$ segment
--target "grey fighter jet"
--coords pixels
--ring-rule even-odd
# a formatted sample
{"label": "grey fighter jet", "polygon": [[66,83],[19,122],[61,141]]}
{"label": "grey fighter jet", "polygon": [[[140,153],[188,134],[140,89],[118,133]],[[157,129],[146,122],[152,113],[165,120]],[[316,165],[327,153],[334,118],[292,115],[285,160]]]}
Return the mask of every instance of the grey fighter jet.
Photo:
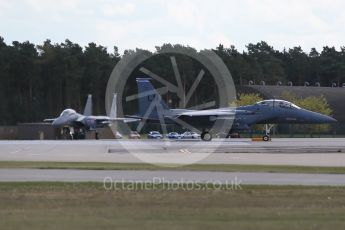
{"label": "grey fighter jet", "polygon": [[110,116],[92,116],[92,95],[88,95],[86,105],[83,114],[78,113],[72,109],[66,109],[61,113],[59,117],[51,119],[45,119],[44,122],[52,122],[52,125],[57,128],[61,128],[68,138],[73,139],[84,139],[86,132],[95,131],[95,139],[99,139],[98,129],[107,127],[111,126],[114,122],[118,121],[127,122],[125,123],[138,121],[137,119],[127,118],[117,118],[116,113],[116,93],[114,96],[111,109]]}

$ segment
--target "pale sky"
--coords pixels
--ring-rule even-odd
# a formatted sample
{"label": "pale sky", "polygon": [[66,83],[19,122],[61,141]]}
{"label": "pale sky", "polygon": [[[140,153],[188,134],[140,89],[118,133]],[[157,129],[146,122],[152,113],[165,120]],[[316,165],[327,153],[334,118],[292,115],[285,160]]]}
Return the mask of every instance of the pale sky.
{"label": "pale sky", "polygon": [[226,0],[93,0],[0,0],[0,34],[8,44],[14,40],[22,42],[28,40],[36,44],[40,44],[47,39],[51,39],[53,43],[61,43],[67,38],[83,46],[91,42],[107,46],[112,53],[114,45],[119,46],[121,53],[126,49],[142,48],[152,50],[157,45],[167,43],[188,45],[198,49],[215,48],[220,42],[226,46],[235,45],[238,50],[242,51],[248,43],[255,43],[262,40],[266,41],[276,49],[290,48],[299,45],[308,53],[311,47],[315,47],[320,51],[324,45],[334,46],[338,49],[345,44],[345,1],[339,0]]}

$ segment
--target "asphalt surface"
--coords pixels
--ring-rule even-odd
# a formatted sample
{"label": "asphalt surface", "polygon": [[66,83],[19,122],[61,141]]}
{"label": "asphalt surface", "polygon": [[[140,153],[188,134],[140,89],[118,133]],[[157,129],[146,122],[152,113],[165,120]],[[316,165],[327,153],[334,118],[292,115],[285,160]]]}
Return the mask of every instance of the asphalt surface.
{"label": "asphalt surface", "polygon": [[311,166],[332,166],[345,167],[345,138],[278,138],[268,142],[253,142],[248,139],[219,140],[215,139],[210,142],[206,142],[198,140],[186,141],[170,141],[144,140],[140,141],[134,140],[101,140],[97,141],[93,140],[69,141],[0,141],[0,161],[49,161],[72,162],[107,162],[130,163],[182,163],[187,162],[203,164],[247,164],[270,165],[288,165]]}
{"label": "asphalt surface", "polygon": [[107,187],[117,182],[155,183],[181,183],[208,183],[217,184],[238,185],[250,184],[254,185],[258,184],[271,185],[296,185],[345,186],[345,175],[329,174],[299,174],[277,173],[250,173],[228,172],[183,171],[146,171],[108,170],[53,170],[31,169],[0,169],[0,182],[7,182],[11,181],[16,182],[42,182],[46,181],[61,182],[101,182],[105,183]]}

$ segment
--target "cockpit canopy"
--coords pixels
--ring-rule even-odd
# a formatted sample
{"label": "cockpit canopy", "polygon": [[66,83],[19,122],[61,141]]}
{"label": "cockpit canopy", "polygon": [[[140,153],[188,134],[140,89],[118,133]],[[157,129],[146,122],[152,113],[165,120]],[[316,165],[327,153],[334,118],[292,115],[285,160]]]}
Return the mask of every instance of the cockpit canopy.
{"label": "cockpit canopy", "polygon": [[77,112],[75,110],[71,109],[67,109],[63,111],[60,115],[61,116],[68,116],[72,114],[75,114]]}
{"label": "cockpit canopy", "polygon": [[258,102],[257,105],[264,106],[275,107],[288,108],[301,109],[301,108],[294,104],[290,102],[284,100],[270,99],[271,100],[266,100]]}

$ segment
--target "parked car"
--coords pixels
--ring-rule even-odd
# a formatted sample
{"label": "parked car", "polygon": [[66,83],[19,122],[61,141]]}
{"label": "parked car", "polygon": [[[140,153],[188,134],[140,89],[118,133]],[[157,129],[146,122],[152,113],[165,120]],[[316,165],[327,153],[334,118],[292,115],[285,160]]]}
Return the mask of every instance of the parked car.
{"label": "parked car", "polygon": [[166,137],[170,139],[179,139],[180,137],[180,135],[176,132],[171,132],[167,134]]}
{"label": "parked car", "polygon": [[186,131],[188,132],[183,132],[185,133],[181,134],[181,139],[196,139],[200,138],[200,135],[194,132],[192,132]]}
{"label": "parked car", "polygon": [[162,133],[161,135],[160,132],[156,131],[151,131],[150,133],[149,131],[148,138],[151,139],[162,139],[163,137]]}
{"label": "parked car", "polygon": [[136,131],[131,131],[129,135],[129,139],[140,139],[141,138],[140,134]]}

